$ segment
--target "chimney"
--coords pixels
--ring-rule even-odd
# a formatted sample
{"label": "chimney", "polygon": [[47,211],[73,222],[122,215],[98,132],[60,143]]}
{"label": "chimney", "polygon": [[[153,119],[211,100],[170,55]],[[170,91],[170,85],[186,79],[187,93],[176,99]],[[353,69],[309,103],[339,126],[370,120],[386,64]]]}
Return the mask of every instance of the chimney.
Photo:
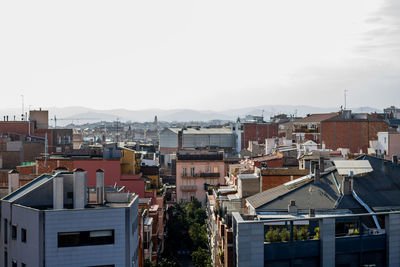
{"label": "chimney", "polygon": [[323,172],[325,171],[324,157],[321,156],[319,159],[319,161],[320,171]]}
{"label": "chimney", "polygon": [[388,165],[389,162],[385,160],[384,159],[383,165],[384,163],[384,171],[385,175],[388,175],[389,173],[389,163]]}
{"label": "chimney", "polygon": [[10,194],[19,188],[19,172],[16,170],[10,170],[8,174],[8,194]]}
{"label": "chimney", "polygon": [[392,161],[393,165],[397,165],[398,163],[398,156],[397,155],[393,155],[392,157]]}
{"label": "chimney", "polygon": [[64,182],[63,176],[59,173],[53,178],[53,209],[57,210],[58,209],[63,209],[64,207],[64,186],[63,182]]}
{"label": "chimney", "polygon": [[319,164],[315,164],[314,167],[314,183],[316,184],[320,183],[321,178],[320,175],[320,171]]}
{"label": "chimney", "polygon": [[104,172],[102,169],[98,169],[96,172],[96,203],[99,204],[103,205],[105,203],[105,199],[104,180]]}
{"label": "chimney", "polygon": [[295,203],[295,200],[290,200],[290,204],[288,206],[288,213],[291,214],[297,214],[298,210]]}
{"label": "chimney", "polygon": [[74,170],[73,175],[73,208],[76,209],[84,209],[87,203],[87,172],[84,170],[79,168]]}
{"label": "chimney", "polygon": [[182,149],[183,137],[183,130],[184,129],[178,131],[178,150],[181,150]]}
{"label": "chimney", "polygon": [[309,217],[315,217],[315,209],[314,208],[310,208],[309,211]]}
{"label": "chimney", "polygon": [[350,171],[350,172],[349,176],[345,176],[343,180],[341,188],[342,190],[342,194],[345,195],[350,195],[352,193],[353,187],[353,175],[354,177],[353,171]]}

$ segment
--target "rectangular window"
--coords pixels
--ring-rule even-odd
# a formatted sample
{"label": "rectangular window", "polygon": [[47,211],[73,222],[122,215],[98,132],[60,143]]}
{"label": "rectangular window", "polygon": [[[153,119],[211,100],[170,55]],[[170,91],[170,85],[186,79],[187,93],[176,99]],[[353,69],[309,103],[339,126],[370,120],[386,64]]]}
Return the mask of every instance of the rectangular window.
{"label": "rectangular window", "polygon": [[183,171],[182,176],[185,177],[187,176],[187,169],[185,168],[183,168]]}
{"label": "rectangular window", "polygon": [[11,232],[12,239],[15,240],[17,239],[17,227],[16,225],[12,225]]}
{"label": "rectangular window", "polygon": [[17,261],[13,260],[12,263],[12,267],[17,267]]}
{"label": "rectangular window", "polygon": [[214,173],[219,173],[219,168],[218,167],[214,167],[213,170]]}
{"label": "rectangular window", "polygon": [[4,243],[7,244],[8,242],[8,220],[6,219],[4,219]]}
{"label": "rectangular window", "polygon": [[26,229],[22,228],[21,229],[21,242],[26,243]]}
{"label": "rectangular window", "polygon": [[194,177],[195,175],[195,168],[193,167],[191,168],[190,169],[191,173],[191,177]]}
{"label": "rectangular window", "polygon": [[4,253],[4,266],[8,266],[8,255],[6,251]]}
{"label": "rectangular window", "polygon": [[72,232],[66,232],[58,233],[58,247],[65,247],[84,246],[99,245],[114,244],[114,230],[101,230],[99,231],[94,231]]}

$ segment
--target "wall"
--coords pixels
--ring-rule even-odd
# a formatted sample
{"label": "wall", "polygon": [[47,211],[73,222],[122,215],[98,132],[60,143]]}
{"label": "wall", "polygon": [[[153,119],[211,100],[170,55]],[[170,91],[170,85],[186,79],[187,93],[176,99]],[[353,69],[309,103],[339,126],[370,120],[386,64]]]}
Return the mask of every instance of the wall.
{"label": "wall", "polygon": [[46,110],[31,110],[29,116],[31,121],[34,121],[37,129],[48,129],[48,111]]}
{"label": "wall", "polygon": [[393,155],[397,155],[399,159],[400,157],[400,133],[390,133],[389,136],[389,142],[388,159],[391,160]]}
{"label": "wall", "polygon": [[256,141],[260,144],[264,143],[266,138],[278,137],[278,124],[256,123],[244,123],[243,126],[243,130],[241,139],[242,145],[242,149],[247,149],[250,140],[251,141]]}
{"label": "wall", "polygon": [[235,139],[236,139],[233,133],[231,134],[190,134],[184,133],[183,135],[182,144],[182,148],[186,149],[188,148],[205,147],[213,147],[211,146],[222,148],[228,148],[235,149]]}
{"label": "wall", "polygon": [[245,198],[256,194],[260,192],[260,182],[258,177],[256,178],[242,178],[240,177],[244,175],[238,175],[238,194],[240,198]]}
{"label": "wall", "polygon": [[[19,139],[16,140],[21,140],[21,137],[27,137],[29,134],[29,123],[26,121],[7,121],[9,122],[0,121],[0,133],[7,134],[14,136]],[[33,123],[31,123],[31,133],[33,133]]]}
{"label": "wall", "polygon": [[[126,224],[126,217],[125,208],[104,208],[106,209],[82,210],[55,210],[45,212],[45,258],[46,266],[92,266],[113,264],[117,267],[121,267],[126,266],[127,249],[126,242],[126,238],[129,238],[133,235],[127,235],[127,231],[126,227],[131,228],[131,226]],[[115,242],[111,245],[83,246],[62,248],[58,248],[57,233],[60,232],[89,231],[91,230],[114,230]]]}
{"label": "wall", "polygon": [[2,168],[7,169],[14,169],[17,165],[21,165],[22,164],[21,160],[22,156],[22,152],[14,152],[2,151],[4,152],[0,152],[0,158],[2,158]]}
{"label": "wall", "polygon": [[238,212],[232,212],[233,222],[233,231],[234,245],[233,249],[234,257],[234,262],[235,266],[245,266],[260,267],[264,266],[264,225],[259,223],[255,224],[244,223],[244,221]]}
{"label": "wall", "polygon": [[[199,201],[205,202],[206,198],[206,192],[204,189],[204,183],[213,184],[224,184],[225,165],[223,161],[181,161],[177,160],[176,165],[176,183],[177,199],[178,201],[186,199],[189,200],[192,193]],[[214,167],[218,167],[219,177],[182,177],[183,172],[183,168],[187,168],[187,175],[190,176],[190,168],[195,167],[195,173],[210,173],[214,172]],[[197,188],[192,191],[182,191],[182,186],[194,186]]]}
{"label": "wall", "polygon": [[[21,266],[20,264],[24,263],[28,266],[43,266],[43,248],[41,244],[42,239],[40,235],[42,223],[40,213],[40,211],[20,206],[13,205],[11,214],[13,218],[8,218],[9,224],[8,228],[11,232],[11,225],[17,225],[17,236],[16,240],[12,240],[10,235],[8,239],[8,263],[11,264],[12,260],[17,260],[17,266]],[[21,242],[21,228],[26,229],[26,243]],[[3,224],[4,220],[2,217],[2,228]]]}
{"label": "wall", "polygon": [[122,149],[121,154],[121,173],[124,174],[135,174],[135,153],[133,150],[127,149]]}
{"label": "wall", "polygon": [[265,191],[272,188],[276,187],[292,180],[292,179],[296,179],[304,176],[309,174],[309,170],[286,169],[264,169],[266,170],[262,170],[262,191]]}
{"label": "wall", "polygon": [[22,146],[23,148],[23,162],[34,162],[38,156],[39,158],[42,152],[43,154],[45,150],[45,146],[44,143],[34,142],[23,142]]}
{"label": "wall", "polygon": [[377,140],[377,133],[381,131],[387,131],[388,127],[387,122],[375,121],[356,121],[321,121],[321,139],[327,149],[331,149],[335,150],[338,148],[349,148],[351,153],[359,153],[361,148],[363,153],[367,153],[367,148],[368,150],[370,140]]}
{"label": "wall", "polygon": [[166,129],[162,131],[161,130],[159,139],[160,137],[159,144],[160,150],[163,148],[168,148],[175,149],[175,152],[178,146],[178,134],[168,129]]}

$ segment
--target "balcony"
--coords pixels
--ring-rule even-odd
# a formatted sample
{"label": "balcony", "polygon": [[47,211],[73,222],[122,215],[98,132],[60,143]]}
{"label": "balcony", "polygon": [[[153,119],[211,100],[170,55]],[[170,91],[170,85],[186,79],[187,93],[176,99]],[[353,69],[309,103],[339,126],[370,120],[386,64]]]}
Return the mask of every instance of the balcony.
{"label": "balcony", "polygon": [[185,186],[180,186],[180,190],[183,191],[195,191],[197,190],[197,186],[195,185],[185,185],[187,186],[183,185]]}
{"label": "balcony", "polygon": [[182,173],[181,176],[181,177],[186,178],[218,178],[220,177],[220,173],[219,172],[213,173],[215,172],[200,172],[198,173],[190,174],[186,173]]}

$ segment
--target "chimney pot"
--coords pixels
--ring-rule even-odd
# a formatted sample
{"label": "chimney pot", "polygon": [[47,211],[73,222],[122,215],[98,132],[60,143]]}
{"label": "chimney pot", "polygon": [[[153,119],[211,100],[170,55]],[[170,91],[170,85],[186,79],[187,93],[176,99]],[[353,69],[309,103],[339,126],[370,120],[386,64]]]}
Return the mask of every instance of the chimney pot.
{"label": "chimney pot", "polygon": [[288,206],[288,213],[291,214],[297,214],[298,210],[297,206],[296,208],[295,200],[290,200],[290,204]]}
{"label": "chimney pot", "polygon": [[16,169],[9,171],[8,176],[8,194],[10,194],[19,188],[19,173]]}
{"label": "chimney pot", "polygon": [[73,175],[73,187],[74,191],[73,194],[73,199],[74,209],[84,209],[87,203],[87,172],[82,169],[75,169]]}
{"label": "chimney pot", "polygon": [[353,175],[354,177],[353,171],[350,171],[350,172],[349,176],[345,176],[343,180],[341,188],[343,196],[344,195],[350,195],[352,193],[353,187]]}
{"label": "chimney pot", "polygon": [[393,155],[392,158],[392,163],[395,165],[399,164],[398,163],[398,156],[397,155]]}
{"label": "chimney pot", "polygon": [[384,169],[385,175],[388,175],[389,173],[389,166],[388,161],[384,160]]}
{"label": "chimney pot", "polygon": [[53,209],[63,209],[64,207],[64,194],[63,177],[61,174],[57,174],[56,177],[53,178]]}
{"label": "chimney pot", "polygon": [[105,199],[104,180],[104,172],[102,169],[98,169],[96,172],[96,203],[99,204],[103,205],[105,203]]}
{"label": "chimney pot", "polygon": [[321,178],[320,180],[320,171],[319,164],[315,164],[314,167],[314,183],[316,183],[316,184],[320,182]]}
{"label": "chimney pot", "polygon": [[309,217],[315,217],[315,209],[314,208],[310,208],[309,211]]}
{"label": "chimney pot", "polygon": [[324,167],[325,167],[324,161],[324,157],[320,157],[319,160],[319,167],[321,172],[324,172],[325,171]]}

